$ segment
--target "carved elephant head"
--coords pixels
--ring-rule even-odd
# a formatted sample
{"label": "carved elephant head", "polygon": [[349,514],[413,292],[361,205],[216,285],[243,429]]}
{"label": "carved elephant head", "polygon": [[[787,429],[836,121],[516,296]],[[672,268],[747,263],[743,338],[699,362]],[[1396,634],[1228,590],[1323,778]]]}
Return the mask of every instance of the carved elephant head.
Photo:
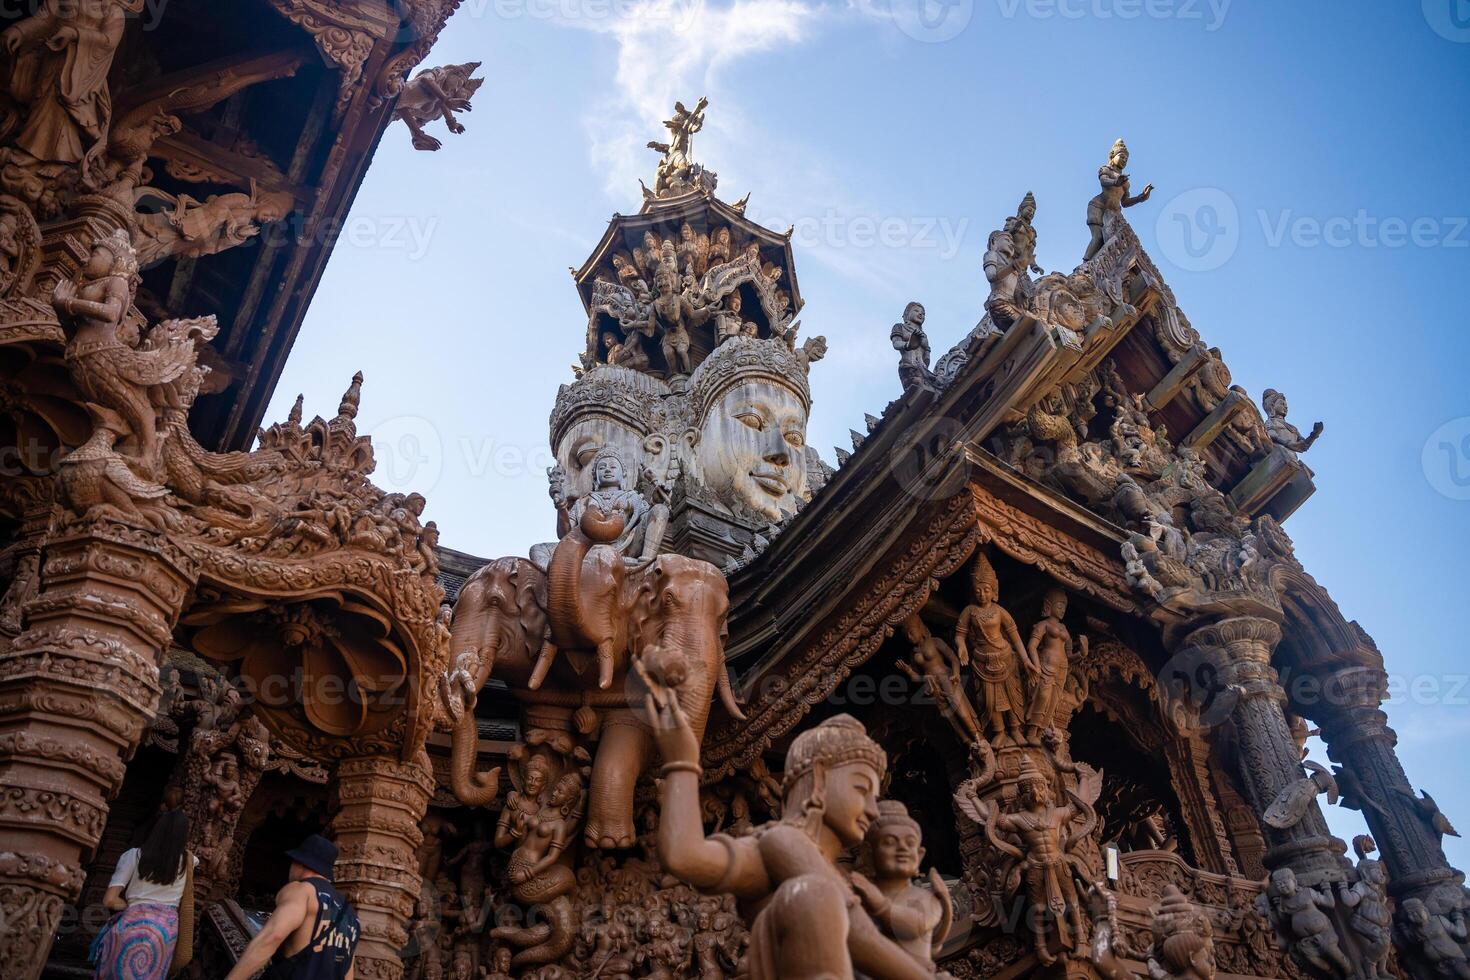
{"label": "carved elephant head", "polygon": [[451,667],[441,681],[441,695],[454,726],[451,773],[453,791],[465,805],[486,805],[494,800],[498,786],[499,769],[484,773],[474,773],[478,736],[473,711],[477,694],[493,672],[513,685],[525,686],[547,640],[546,581],[544,573],[528,560],[517,558],[501,558],[484,565],[466,581],[455,605],[450,628]]}

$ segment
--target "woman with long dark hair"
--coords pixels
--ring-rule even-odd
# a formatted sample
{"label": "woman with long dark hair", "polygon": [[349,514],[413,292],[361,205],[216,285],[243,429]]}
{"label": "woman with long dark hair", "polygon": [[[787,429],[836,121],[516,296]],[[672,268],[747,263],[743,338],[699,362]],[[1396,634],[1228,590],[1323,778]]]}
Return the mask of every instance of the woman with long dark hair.
{"label": "woman with long dark hair", "polygon": [[197,861],[187,850],[190,823],[183,811],[169,810],[159,816],[141,847],[129,849],[120,857],[102,904],[116,913],[95,939],[92,948],[92,962],[96,965],[95,980],[163,980],[167,975],[179,934],[179,906],[184,897],[191,867]]}

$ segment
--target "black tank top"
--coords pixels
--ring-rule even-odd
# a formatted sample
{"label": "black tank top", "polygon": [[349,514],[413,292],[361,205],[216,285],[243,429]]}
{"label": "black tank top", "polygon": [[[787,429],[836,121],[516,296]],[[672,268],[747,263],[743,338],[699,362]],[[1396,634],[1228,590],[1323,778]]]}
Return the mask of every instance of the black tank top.
{"label": "black tank top", "polygon": [[264,976],[264,980],[342,980],[351,965],[359,930],[357,916],[343,895],[324,879],[317,877],[302,878],[315,888],[318,907],[310,939],[302,949],[288,957],[278,952]]}

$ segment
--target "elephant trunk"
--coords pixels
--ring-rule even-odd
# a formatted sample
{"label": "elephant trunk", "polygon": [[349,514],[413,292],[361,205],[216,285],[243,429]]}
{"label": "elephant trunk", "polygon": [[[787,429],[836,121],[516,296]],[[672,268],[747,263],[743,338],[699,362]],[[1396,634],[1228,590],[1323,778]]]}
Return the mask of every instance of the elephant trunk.
{"label": "elephant trunk", "polygon": [[478,730],[474,709],[479,689],[487,680],[502,642],[501,634],[497,631],[487,649],[478,650],[479,663],[473,676],[462,680],[464,704],[453,724],[451,758],[451,787],[456,797],[466,806],[488,806],[498,796],[500,768],[496,767],[485,773],[476,772],[478,753]]}
{"label": "elephant trunk", "polygon": [[455,723],[452,732],[451,787],[456,797],[466,806],[481,807],[490,805],[498,796],[500,766],[483,773],[475,771],[478,753],[478,730],[475,716],[472,710],[466,710]]}

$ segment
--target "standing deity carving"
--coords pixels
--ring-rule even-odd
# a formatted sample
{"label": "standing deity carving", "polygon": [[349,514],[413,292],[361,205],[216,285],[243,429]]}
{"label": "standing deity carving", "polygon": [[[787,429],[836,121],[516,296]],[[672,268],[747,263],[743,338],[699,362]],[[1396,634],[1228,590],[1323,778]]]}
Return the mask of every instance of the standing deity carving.
{"label": "standing deity carving", "polygon": [[1023,664],[1031,675],[1039,672],[1031,654],[1023,644],[1014,619],[999,603],[999,580],[987,558],[982,554],[977,557],[972,573],[974,603],[964,608],[957,623],[955,647],[961,664],[971,664],[979,683],[982,715],[987,719],[988,732],[996,745],[1022,743],[1027,708],[1022,689],[1020,671]]}
{"label": "standing deity carving", "polygon": [[1099,169],[1100,192],[1089,203],[1087,211],[1087,223],[1091,233],[1091,240],[1084,256],[1084,262],[1096,256],[1112,233],[1112,221],[1121,218],[1122,209],[1148,201],[1154,188],[1150,183],[1136,196],[1130,194],[1130,179],[1125,170],[1129,160],[1129,150],[1121,137],[1112,145],[1107,163]]}
{"label": "standing deity carving", "polygon": [[898,372],[904,392],[933,383],[933,375],[929,368],[931,353],[929,341],[923,328],[925,313],[923,305],[917,302],[909,302],[905,308],[902,319],[892,327],[890,337],[892,345],[900,354]]}
{"label": "standing deity carving", "polygon": [[[1067,594],[1058,587],[1047,591],[1043,599],[1043,617],[1033,628],[1027,649],[1030,661],[1035,667],[1029,703],[1026,712],[1026,739],[1038,744],[1043,732],[1058,730],[1057,715],[1070,674],[1074,646],[1071,634],[1062,621],[1067,609]],[[1084,658],[1088,653],[1088,640],[1085,635],[1079,638],[1077,649]]]}

